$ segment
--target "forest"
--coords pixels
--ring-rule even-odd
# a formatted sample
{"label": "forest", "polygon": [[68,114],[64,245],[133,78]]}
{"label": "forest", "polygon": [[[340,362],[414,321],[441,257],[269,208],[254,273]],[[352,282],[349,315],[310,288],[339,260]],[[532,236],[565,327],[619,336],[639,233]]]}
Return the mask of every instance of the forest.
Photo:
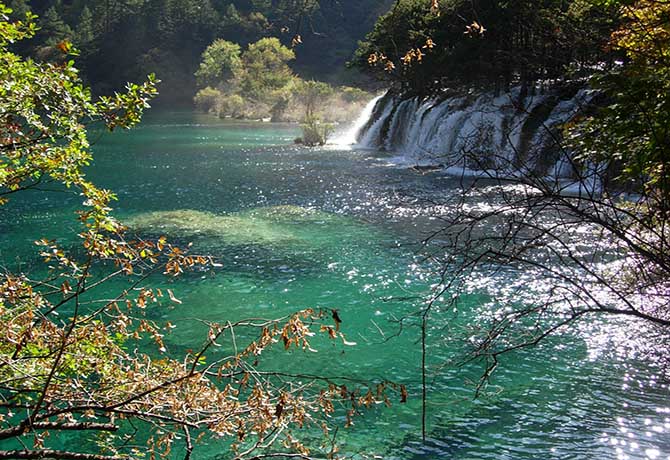
{"label": "forest", "polygon": [[135,460],[380,459],[657,459],[670,457],[668,387],[670,361],[670,0],[47,0],[0,0],[0,459]]}
{"label": "forest", "polygon": [[[616,2],[566,1],[543,1],[539,2],[451,1],[440,2],[438,6],[419,1],[402,1],[381,17],[358,50],[356,61],[363,68],[372,57],[374,63],[373,69],[378,77],[396,82],[408,91],[429,92],[452,86],[491,86],[508,89],[515,82],[527,83],[550,80],[586,78],[592,75],[597,67],[603,65],[611,67],[614,61],[622,58],[621,53],[608,46],[612,32],[616,29],[621,18]],[[392,72],[385,67],[391,62]]]}
{"label": "forest", "polygon": [[223,38],[244,47],[263,38],[276,37],[289,47],[295,37],[303,37],[293,68],[304,78],[322,80],[340,84],[350,83],[355,77],[345,69],[345,64],[375,20],[390,5],[390,0],[345,1],[329,2],[286,0],[279,1],[261,0],[238,1],[208,0],[173,1],[169,0],[154,0],[46,1],[10,0],[7,6],[13,10],[10,17],[22,19],[27,11],[35,12],[40,30],[33,39],[20,45],[20,52],[43,59],[53,58],[53,45],[68,39],[80,52],[76,60],[86,81],[101,95],[121,88],[129,81],[141,81],[151,72],[160,76],[162,98],[172,103],[189,104],[192,96],[183,88],[195,89],[195,76],[203,51],[217,39]]}

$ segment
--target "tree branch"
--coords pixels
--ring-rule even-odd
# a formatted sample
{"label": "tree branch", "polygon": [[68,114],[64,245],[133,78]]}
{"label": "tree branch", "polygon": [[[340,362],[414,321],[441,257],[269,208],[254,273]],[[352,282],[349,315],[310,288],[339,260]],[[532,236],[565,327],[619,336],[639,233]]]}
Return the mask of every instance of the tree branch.
{"label": "tree branch", "polygon": [[45,449],[38,450],[24,450],[0,451],[0,459],[19,459],[45,459],[68,460],[117,460],[126,459],[129,457],[121,456],[109,456],[94,454],[78,453],[74,452]]}

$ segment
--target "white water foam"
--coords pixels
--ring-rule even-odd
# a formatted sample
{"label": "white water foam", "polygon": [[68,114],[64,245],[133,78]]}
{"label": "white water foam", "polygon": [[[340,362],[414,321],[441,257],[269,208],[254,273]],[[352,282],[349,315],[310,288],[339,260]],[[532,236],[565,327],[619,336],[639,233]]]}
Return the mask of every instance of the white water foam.
{"label": "white water foam", "polygon": [[[481,159],[481,166],[505,169],[514,168],[518,161],[525,161],[532,167],[548,168],[555,174],[565,178],[574,172],[570,166],[560,162],[560,158],[552,158],[551,147],[555,146],[556,134],[562,124],[570,120],[592,97],[592,91],[583,89],[570,96],[562,98],[556,93],[544,93],[538,90],[526,96],[521,97],[521,90],[518,86],[506,94],[478,93],[461,94],[443,98],[418,99],[390,99],[384,104],[371,105],[370,117],[375,121],[363,120],[364,113],[356,124],[362,126],[363,132],[355,131],[359,148],[379,149],[398,154],[398,164],[409,165],[434,165],[455,166],[461,170],[478,167],[473,165],[460,164],[465,155]],[[556,161],[556,166],[551,168],[547,162]]]}
{"label": "white water foam", "polygon": [[383,93],[369,101],[355,122],[343,132],[336,134],[334,138],[328,140],[328,145],[331,145],[341,147],[350,147],[357,144],[359,135],[362,130],[373,114],[376,103],[383,97]]}

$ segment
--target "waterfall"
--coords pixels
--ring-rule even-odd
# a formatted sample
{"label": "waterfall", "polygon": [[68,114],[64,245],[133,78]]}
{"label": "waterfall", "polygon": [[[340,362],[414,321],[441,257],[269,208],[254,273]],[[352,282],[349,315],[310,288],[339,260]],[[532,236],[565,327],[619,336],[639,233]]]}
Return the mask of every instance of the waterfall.
{"label": "waterfall", "polygon": [[515,168],[522,165],[541,174],[566,173],[565,168],[559,168],[561,151],[555,141],[562,125],[571,120],[584,105],[588,104],[595,94],[592,90],[567,85],[542,92],[534,87],[526,96],[519,87],[501,95],[486,92],[475,93],[443,94],[428,99],[395,97],[388,95],[382,99],[378,98],[367,122],[356,122],[364,127],[358,135],[359,147],[382,150],[398,154],[398,161],[407,164],[457,166],[474,170]]}
{"label": "waterfall", "polygon": [[386,121],[386,120],[393,112],[395,107],[395,103],[394,99],[387,97],[382,97],[375,106],[371,117],[365,124],[362,130],[358,135],[358,146],[362,148],[377,148],[381,145],[380,140],[382,127]]}
{"label": "waterfall", "polygon": [[368,102],[355,122],[346,130],[328,141],[328,144],[339,146],[350,146],[356,144],[358,140],[358,135],[368,122],[372,116],[377,102],[385,96],[383,94],[374,98]]}

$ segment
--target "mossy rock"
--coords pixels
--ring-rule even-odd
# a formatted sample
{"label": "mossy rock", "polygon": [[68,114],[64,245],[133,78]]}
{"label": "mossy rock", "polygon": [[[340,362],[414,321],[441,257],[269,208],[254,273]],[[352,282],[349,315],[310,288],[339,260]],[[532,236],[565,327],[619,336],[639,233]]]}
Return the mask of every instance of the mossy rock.
{"label": "mossy rock", "polygon": [[135,231],[181,238],[210,237],[218,238],[228,244],[281,244],[310,242],[309,232],[305,232],[304,225],[315,224],[333,223],[342,218],[324,212],[302,207],[286,205],[282,206],[266,207],[224,215],[190,209],[166,211],[156,211],[136,215],[126,220],[127,225]]}

